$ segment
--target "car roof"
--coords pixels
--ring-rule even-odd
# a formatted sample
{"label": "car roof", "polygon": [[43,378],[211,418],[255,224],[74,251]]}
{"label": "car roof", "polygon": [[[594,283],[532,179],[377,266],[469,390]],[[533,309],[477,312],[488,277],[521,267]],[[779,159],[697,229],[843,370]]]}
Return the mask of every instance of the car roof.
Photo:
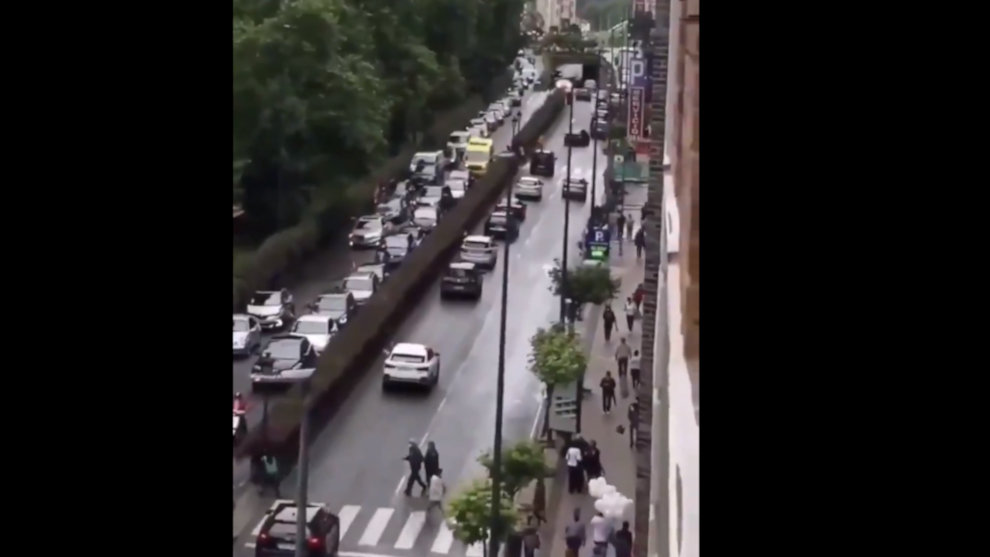
{"label": "car roof", "polygon": [[264,294],[277,294],[283,292],[280,290],[258,290],[254,292],[255,295]]}
{"label": "car roof", "polygon": [[399,343],[394,345],[391,351],[393,353],[397,353],[426,356],[427,347],[421,344],[413,343]]}
{"label": "car roof", "polygon": [[315,322],[324,323],[329,322],[333,319],[330,316],[317,314],[309,314],[298,317],[295,322]]}
{"label": "car roof", "polygon": [[297,341],[302,340],[306,340],[305,338],[297,335],[291,334],[281,334],[270,337],[270,344],[280,340],[292,340]]}
{"label": "car roof", "polygon": [[376,275],[369,271],[357,271],[359,272],[354,272],[349,275],[344,279],[345,281],[354,278],[369,278]]}
{"label": "car roof", "polygon": [[434,151],[428,151],[418,152],[414,153],[413,158],[424,157],[429,157],[436,156],[442,154],[442,151],[438,150]]}
{"label": "car roof", "polygon": [[466,242],[470,241],[475,242],[491,242],[494,240],[490,236],[482,235],[470,235],[465,237],[463,241]]}
{"label": "car roof", "polygon": [[338,292],[326,292],[319,295],[318,299],[326,297],[343,297],[351,295],[346,291],[340,291]]}
{"label": "car roof", "polygon": [[458,262],[454,262],[450,263],[449,267],[450,269],[467,270],[473,270],[477,268],[476,264],[471,262],[460,261]]}
{"label": "car roof", "polygon": [[527,181],[530,182],[538,182],[542,181],[537,177],[533,176],[524,176],[519,179],[519,182]]}
{"label": "car roof", "polygon": [[379,215],[364,215],[359,217],[357,220],[360,221],[376,221],[381,220],[382,217]]}
{"label": "car roof", "polygon": [[[297,507],[295,501],[285,499],[281,499],[275,501],[269,509],[268,514],[277,522],[295,523],[297,516]],[[320,511],[324,510],[324,505],[317,503],[307,503],[306,516],[307,522],[311,522]]]}

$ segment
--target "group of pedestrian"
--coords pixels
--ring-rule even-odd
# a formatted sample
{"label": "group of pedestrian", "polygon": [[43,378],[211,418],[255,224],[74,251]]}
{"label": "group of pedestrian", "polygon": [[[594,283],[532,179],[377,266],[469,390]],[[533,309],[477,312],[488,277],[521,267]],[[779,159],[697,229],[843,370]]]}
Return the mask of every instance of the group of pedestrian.
{"label": "group of pedestrian", "polygon": [[[427,514],[435,507],[443,514],[442,500],[447,488],[442,479],[442,470],[439,465],[439,454],[433,441],[428,442],[426,454],[421,451],[418,444],[414,439],[410,439],[408,453],[403,459],[407,461],[410,471],[406,484],[405,495],[411,497],[414,484],[418,484],[421,488],[421,496],[428,495],[429,501]],[[424,481],[420,474],[421,469],[425,469],[427,482]]]}
{"label": "group of pedestrian", "polygon": [[576,434],[566,445],[564,455],[568,470],[568,493],[582,493],[587,482],[604,474],[604,469],[601,462],[601,452],[594,440],[586,441],[580,434]]}
{"label": "group of pedestrian", "polygon": [[[626,319],[627,330],[632,333],[636,320],[641,319],[641,312],[642,294],[638,295],[639,289],[636,294],[627,298],[623,308]],[[612,332],[616,327],[616,316],[610,304],[605,306],[603,312],[604,332],[606,342],[610,342]],[[639,299],[636,299],[637,295]]]}
{"label": "group of pedestrian", "polygon": [[[601,512],[597,512],[590,522],[592,533],[593,557],[604,557],[607,553],[607,547],[610,543],[614,548],[616,557],[630,557],[633,545],[633,540],[629,522],[624,520],[619,530],[614,530],[612,523]],[[566,548],[565,557],[578,557],[579,552],[587,543],[587,530],[581,519],[580,508],[575,508],[573,512],[573,521],[565,528],[564,537]]]}

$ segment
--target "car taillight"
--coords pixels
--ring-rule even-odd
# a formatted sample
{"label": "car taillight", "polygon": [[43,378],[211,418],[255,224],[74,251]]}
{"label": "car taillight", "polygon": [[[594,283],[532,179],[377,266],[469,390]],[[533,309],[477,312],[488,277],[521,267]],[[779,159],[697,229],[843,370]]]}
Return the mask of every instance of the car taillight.
{"label": "car taillight", "polygon": [[267,547],[271,545],[273,541],[268,534],[264,533],[260,533],[257,538],[256,542],[258,546]]}
{"label": "car taillight", "polygon": [[323,548],[323,539],[315,537],[310,537],[307,542],[308,546],[312,550],[319,550]]}

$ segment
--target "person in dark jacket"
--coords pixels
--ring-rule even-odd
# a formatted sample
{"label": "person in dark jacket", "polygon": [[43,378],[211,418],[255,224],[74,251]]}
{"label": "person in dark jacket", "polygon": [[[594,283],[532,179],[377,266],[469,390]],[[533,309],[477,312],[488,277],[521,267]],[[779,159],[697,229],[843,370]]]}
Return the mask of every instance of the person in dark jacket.
{"label": "person in dark jacket", "polygon": [[439,455],[437,450],[433,441],[429,441],[427,450],[425,454],[424,465],[426,478],[430,478],[437,474],[440,469],[439,462]]}
{"label": "person in dark jacket", "polygon": [[588,448],[584,453],[582,460],[582,464],[585,470],[586,475],[588,482],[592,479],[600,477],[603,473],[603,468],[601,462],[601,455],[600,451],[595,440],[591,440]]}
{"label": "person in dark jacket", "polygon": [[630,557],[632,552],[633,544],[633,540],[628,521],[624,521],[620,530],[614,533],[612,537],[612,544],[615,551],[615,557]]}
{"label": "person in dark jacket", "polygon": [[635,443],[635,436],[638,429],[639,415],[637,402],[633,401],[628,407],[627,414],[629,425],[629,444],[630,448],[633,448]]}
{"label": "person in dark jacket", "polygon": [[603,313],[604,329],[604,333],[606,342],[610,341],[612,331],[615,325],[616,317],[611,307],[612,306],[606,306]]}
{"label": "person in dark jacket", "polygon": [[414,482],[420,485],[424,494],[427,490],[427,486],[420,474],[421,469],[424,461],[424,457],[415,440],[409,440],[409,450],[407,456],[403,458],[408,462],[410,473],[406,483],[405,495],[410,497]]}
{"label": "person in dark jacket", "polygon": [[634,236],[634,241],[636,248],[637,255],[637,259],[640,259],[645,248],[645,234],[642,225],[636,232]]}
{"label": "person in dark jacket", "polygon": [[607,415],[611,412],[611,409],[616,400],[615,392],[616,382],[612,376],[610,371],[606,371],[605,377],[601,380],[600,385],[602,393],[602,397],[603,413]]}

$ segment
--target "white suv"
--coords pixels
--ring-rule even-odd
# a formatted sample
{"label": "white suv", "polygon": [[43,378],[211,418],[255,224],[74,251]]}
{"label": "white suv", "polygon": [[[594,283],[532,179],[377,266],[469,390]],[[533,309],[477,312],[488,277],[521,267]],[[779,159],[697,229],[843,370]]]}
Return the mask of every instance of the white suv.
{"label": "white suv", "polygon": [[464,238],[461,246],[460,255],[460,259],[491,270],[495,267],[497,260],[497,252],[496,245],[492,237],[480,235],[472,235]]}
{"label": "white suv", "polygon": [[440,354],[431,348],[421,344],[409,343],[400,343],[393,346],[389,352],[384,363],[382,389],[387,388],[394,384],[401,383],[424,386],[430,389],[438,383],[440,364]]}

